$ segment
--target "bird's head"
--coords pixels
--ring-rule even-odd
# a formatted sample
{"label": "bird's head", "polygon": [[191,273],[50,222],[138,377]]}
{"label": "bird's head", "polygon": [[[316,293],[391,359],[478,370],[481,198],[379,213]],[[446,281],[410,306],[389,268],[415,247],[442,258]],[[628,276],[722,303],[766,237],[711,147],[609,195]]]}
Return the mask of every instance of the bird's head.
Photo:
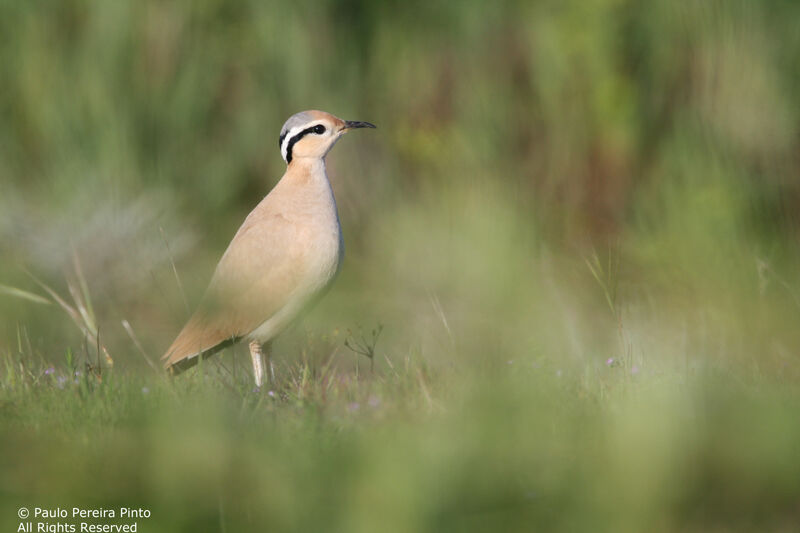
{"label": "bird's head", "polygon": [[346,121],[326,112],[314,110],[310,110],[297,113],[290,117],[282,127],[279,139],[279,145],[283,159],[288,163],[299,158],[323,158],[339,138],[349,130],[357,128],[376,128],[373,124],[367,122],[353,121]]}

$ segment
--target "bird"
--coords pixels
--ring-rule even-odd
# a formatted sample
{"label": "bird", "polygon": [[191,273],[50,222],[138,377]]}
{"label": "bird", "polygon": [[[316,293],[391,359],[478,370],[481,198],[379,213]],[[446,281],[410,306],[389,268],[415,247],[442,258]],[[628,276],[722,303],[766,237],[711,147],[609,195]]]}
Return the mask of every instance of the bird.
{"label": "bird", "polygon": [[294,114],[284,124],[279,135],[279,147],[287,168],[282,177],[245,219],[219,261],[207,289],[195,311],[162,357],[163,366],[172,374],[177,374],[236,342],[248,341],[256,387],[262,387],[265,375],[265,356],[269,369],[269,380],[274,383],[275,375],[271,357],[271,342],[305,309],[321,297],[338,273],[343,259],[344,245],[336,203],[325,165],[326,155],[344,134],[354,129],[377,127],[369,122],[344,120],[324,111],[308,110]]}

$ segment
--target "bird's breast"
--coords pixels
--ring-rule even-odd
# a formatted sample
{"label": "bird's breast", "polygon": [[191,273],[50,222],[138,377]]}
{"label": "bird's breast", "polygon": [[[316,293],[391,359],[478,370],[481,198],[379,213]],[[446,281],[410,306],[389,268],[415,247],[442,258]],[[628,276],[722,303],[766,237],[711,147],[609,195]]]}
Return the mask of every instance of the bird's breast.
{"label": "bird's breast", "polygon": [[344,250],[340,224],[334,198],[328,185],[328,190],[323,190],[313,196],[301,199],[303,206],[295,206],[293,220],[296,241],[293,246],[297,254],[298,279],[303,287],[297,287],[303,292],[311,292],[323,289],[335,276],[339,269]]}
{"label": "bird's breast", "polygon": [[[252,236],[264,250],[260,255],[264,260],[252,265],[259,269],[254,276],[266,295],[264,322],[247,336],[265,342],[281,331],[304,308],[318,297],[336,276],[343,256],[343,243],[335,199],[322,162],[306,167],[299,161],[290,167],[286,175],[253,213]],[[257,291],[252,291],[254,298],[258,299]]]}
{"label": "bird's breast", "polygon": [[306,266],[311,279],[316,281],[313,285],[319,285],[321,289],[332,280],[338,272],[343,255],[344,247],[339,221],[334,207],[333,211],[323,219],[315,221],[311,229],[312,234],[308,240],[310,245],[306,259]]}

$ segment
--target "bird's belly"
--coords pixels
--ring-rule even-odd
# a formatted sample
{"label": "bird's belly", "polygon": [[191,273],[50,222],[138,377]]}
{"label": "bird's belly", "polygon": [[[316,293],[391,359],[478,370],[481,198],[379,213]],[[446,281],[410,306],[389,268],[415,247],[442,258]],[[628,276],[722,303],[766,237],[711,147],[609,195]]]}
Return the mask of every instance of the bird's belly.
{"label": "bird's belly", "polygon": [[325,291],[337,274],[342,260],[344,248],[337,219],[335,227],[329,227],[317,234],[316,238],[307,240],[308,245],[303,247],[303,259],[300,263],[296,285],[289,295],[286,302],[282,307],[247,336],[248,339],[264,343],[272,339],[288,326],[306,307]]}
{"label": "bird's belly", "polygon": [[307,299],[296,298],[281,309],[252,332],[245,337],[249,340],[255,340],[260,343],[265,343],[271,340],[287,327],[303,309],[311,298]]}

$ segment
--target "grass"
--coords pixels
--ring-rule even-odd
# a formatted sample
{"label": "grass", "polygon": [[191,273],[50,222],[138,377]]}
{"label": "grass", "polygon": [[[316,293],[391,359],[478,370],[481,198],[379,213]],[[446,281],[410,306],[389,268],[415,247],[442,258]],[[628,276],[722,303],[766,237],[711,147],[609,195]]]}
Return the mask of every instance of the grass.
{"label": "grass", "polygon": [[[630,348],[591,364],[555,360],[545,355],[530,355],[509,360],[428,360],[422,355],[391,356],[378,328],[334,340],[307,335],[298,356],[278,358],[278,382],[260,390],[253,387],[245,354],[230,350],[178,378],[102,363],[91,350],[77,357],[68,352],[61,363],[48,363],[21,342],[17,350],[5,354],[0,393],[0,469],[3,473],[0,515],[6,528],[17,527],[16,510],[19,506],[112,508],[143,507],[153,515],[139,521],[141,531],[242,530],[299,531],[577,531],[791,531],[798,519],[800,428],[797,380],[762,375],[729,362],[660,369],[637,364]],[[597,280],[610,279],[595,256],[587,275]],[[603,299],[613,293],[604,285],[597,288]],[[628,337],[621,317],[619,335]]]}
{"label": "grass", "polygon": [[[244,348],[229,349],[186,374],[171,379],[153,367],[152,331],[141,332],[142,314],[112,329],[109,302],[95,292],[75,261],[62,298],[54,287],[6,290],[6,296],[43,313],[71,348],[58,351],[38,340],[56,336],[20,325],[15,344],[4,350],[0,387],[0,515],[6,528],[16,527],[18,506],[143,507],[153,515],[139,524],[143,531],[488,531],[790,531],[797,522],[800,493],[800,397],[798,367],[792,355],[796,342],[795,276],[778,260],[758,268],[741,232],[717,233],[726,218],[703,209],[687,214],[683,200],[673,208],[699,221],[693,234],[667,224],[649,238],[673,246],[640,245],[636,234],[610,246],[585,251],[558,250],[521,223],[527,217],[501,194],[489,194],[441,195],[445,209],[403,204],[382,214],[347,261],[333,289],[301,325],[285,334],[276,345],[277,384],[255,391]],[[176,308],[184,307],[171,263],[161,269],[174,288]],[[43,305],[41,291],[58,305]]]}
{"label": "grass", "polygon": [[[48,312],[51,323],[72,324],[70,348],[59,354],[45,349],[20,325],[15,346],[4,351],[0,388],[0,460],[3,526],[16,527],[18,506],[143,507],[153,514],[139,524],[143,531],[209,530],[334,531],[790,531],[798,521],[800,429],[797,366],[788,352],[795,343],[793,277],[776,263],[768,270],[726,251],[731,242],[681,239],[684,257],[673,256],[675,247],[645,252],[632,239],[581,255],[544,244],[519,246],[521,213],[510,212],[502,196],[469,194],[445,211],[410,205],[385,213],[320,306],[276,345],[277,383],[256,391],[244,348],[229,349],[186,374],[170,379],[148,363],[158,360],[128,320],[108,342],[92,336],[108,318],[98,320],[88,308],[108,308],[74,260],[64,299],[53,286],[5,291],[22,304]],[[166,264],[162,274],[173,281],[179,309],[182,305],[174,264]],[[712,276],[723,250],[729,259],[722,278]],[[441,213],[461,231],[446,236]],[[386,228],[396,228],[395,239],[386,242]],[[42,291],[57,305],[42,305]],[[478,200],[484,219],[474,219]],[[430,252],[444,245],[447,256]]]}

